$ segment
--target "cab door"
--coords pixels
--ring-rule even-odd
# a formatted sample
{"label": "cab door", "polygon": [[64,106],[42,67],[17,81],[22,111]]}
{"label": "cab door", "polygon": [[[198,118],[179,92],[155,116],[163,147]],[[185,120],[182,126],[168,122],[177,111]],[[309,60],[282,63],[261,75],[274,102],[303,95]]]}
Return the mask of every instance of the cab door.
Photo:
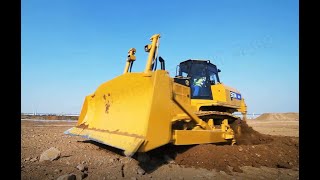
{"label": "cab door", "polygon": [[191,99],[205,99],[212,100],[212,93],[211,88],[210,79],[207,66],[207,63],[203,62],[193,62],[192,66],[191,66],[189,75],[191,76],[190,80],[191,94]]}

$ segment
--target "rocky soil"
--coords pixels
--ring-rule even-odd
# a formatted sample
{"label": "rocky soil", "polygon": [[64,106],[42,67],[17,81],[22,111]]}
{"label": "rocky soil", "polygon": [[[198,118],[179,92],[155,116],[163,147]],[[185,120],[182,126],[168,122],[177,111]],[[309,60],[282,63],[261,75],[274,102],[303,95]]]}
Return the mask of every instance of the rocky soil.
{"label": "rocky soil", "polygon": [[256,126],[261,127],[267,124],[267,128],[270,132],[274,126],[277,130],[278,126],[286,127],[281,119],[277,120],[270,124],[260,119],[256,120],[248,120],[247,123],[243,123],[241,134],[236,134],[237,144],[233,146],[208,144],[188,146],[179,146],[167,145],[151,151],[146,154],[137,154],[131,158],[123,156],[122,151],[111,147],[78,137],[63,134],[63,132],[76,124],[76,121],[43,121],[21,120],[21,179],[211,179],[215,178],[220,179],[299,179],[299,136],[293,136],[289,132],[293,131],[298,135],[298,119],[294,129],[289,126],[288,131],[282,131],[282,134],[272,135],[263,131],[256,131]]}

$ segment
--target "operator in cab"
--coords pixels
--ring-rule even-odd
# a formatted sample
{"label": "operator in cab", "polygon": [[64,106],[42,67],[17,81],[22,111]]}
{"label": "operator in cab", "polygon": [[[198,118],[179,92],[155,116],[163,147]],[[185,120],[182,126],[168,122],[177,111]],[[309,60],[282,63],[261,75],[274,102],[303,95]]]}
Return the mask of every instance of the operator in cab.
{"label": "operator in cab", "polygon": [[199,77],[195,77],[192,86],[193,84],[193,90],[194,88],[193,92],[193,96],[199,96],[200,88],[203,87],[204,84],[206,80],[206,77],[204,76],[197,76]]}

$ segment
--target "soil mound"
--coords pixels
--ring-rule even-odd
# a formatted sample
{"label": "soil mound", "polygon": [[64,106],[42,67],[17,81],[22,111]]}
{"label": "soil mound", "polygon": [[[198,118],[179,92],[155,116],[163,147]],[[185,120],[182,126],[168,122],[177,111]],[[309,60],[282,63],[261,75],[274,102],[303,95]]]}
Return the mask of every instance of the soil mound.
{"label": "soil mound", "polygon": [[[298,159],[299,151],[299,142],[298,138],[266,135],[260,133],[254,130],[244,121],[241,124],[241,131],[235,131],[235,135],[237,143],[233,146],[227,145],[205,144],[193,146],[186,150],[177,154],[175,158],[176,163],[188,167],[196,167],[208,169],[215,169],[219,171],[224,171],[229,174],[233,171],[238,172],[243,172],[240,168],[242,166],[249,166],[258,167],[263,166],[275,168],[291,168],[298,167],[299,163]],[[233,128],[237,127],[239,124],[232,123]]]}
{"label": "soil mound", "polygon": [[299,113],[265,113],[261,115],[254,119],[255,120],[274,120],[291,121],[298,121],[299,119]]}

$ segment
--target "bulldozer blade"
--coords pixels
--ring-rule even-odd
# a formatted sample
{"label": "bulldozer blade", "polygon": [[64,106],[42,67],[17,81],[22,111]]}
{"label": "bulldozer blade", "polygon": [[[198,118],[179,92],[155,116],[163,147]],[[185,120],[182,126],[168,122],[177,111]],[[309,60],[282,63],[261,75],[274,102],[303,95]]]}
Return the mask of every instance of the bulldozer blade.
{"label": "bulldozer blade", "polygon": [[167,72],[163,70],[158,70],[151,73],[126,73],[100,85],[94,93],[86,97],[76,126],[66,131],[65,134],[76,135],[114,147],[124,150],[125,155],[129,156],[133,155],[136,151],[145,152],[157,148],[170,142],[172,136],[171,127],[171,122],[173,115],[170,111],[173,105],[172,98],[172,80]]}
{"label": "bulldozer blade", "polygon": [[125,155],[130,157],[131,156],[135,153],[144,141],[144,139],[140,137],[131,136],[129,135],[119,134],[115,132],[107,132],[99,131],[91,129],[86,129],[75,127],[74,127],[64,132],[66,133],[64,134],[79,136],[83,137],[87,139],[91,140],[107,145],[117,148],[125,150],[124,153]]}

